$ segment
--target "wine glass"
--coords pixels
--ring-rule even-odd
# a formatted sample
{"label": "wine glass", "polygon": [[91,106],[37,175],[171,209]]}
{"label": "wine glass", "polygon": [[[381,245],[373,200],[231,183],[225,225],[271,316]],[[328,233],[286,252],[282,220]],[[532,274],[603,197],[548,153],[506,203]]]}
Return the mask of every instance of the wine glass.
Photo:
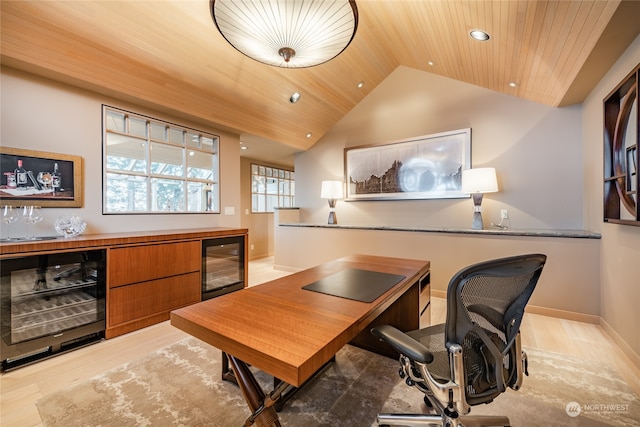
{"label": "wine glass", "polygon": [[17,221],[18,217],[16,210],[13,206],[3,206],[2,209],[2,222],[7,224],[7,240],[12,240],[9,232],[9,225]]}
{"label": "wine glass", "polygon": [[35,240],[35,236],[30,234],[30,225],[35,224],[43,220],[43,217],[40,206],[24,206],[22,212],[22,216],[23,220],[27,225],[27,234],[25,238],[28,240]]}
{"label": "wine glass", "polygon": [[37,175],[37,181],[42,185],[44,189],[48,189],[51,187],[52,181],[52,176],[50,172],[39,172]]}

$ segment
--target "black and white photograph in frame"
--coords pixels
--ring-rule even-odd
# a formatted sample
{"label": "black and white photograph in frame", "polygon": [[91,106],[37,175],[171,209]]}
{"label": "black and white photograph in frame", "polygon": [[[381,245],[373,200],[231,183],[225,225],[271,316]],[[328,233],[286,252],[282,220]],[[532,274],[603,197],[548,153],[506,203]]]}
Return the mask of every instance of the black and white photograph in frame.
{"label": "black and white photograph in frame", "polygon": [[456,130],[380,144],[345,148],[345,175],[347,182],[346,200],[381,200],[463,198],[469,195],[461,192],[461,181],[462,171],[471,168],[471,128]]}

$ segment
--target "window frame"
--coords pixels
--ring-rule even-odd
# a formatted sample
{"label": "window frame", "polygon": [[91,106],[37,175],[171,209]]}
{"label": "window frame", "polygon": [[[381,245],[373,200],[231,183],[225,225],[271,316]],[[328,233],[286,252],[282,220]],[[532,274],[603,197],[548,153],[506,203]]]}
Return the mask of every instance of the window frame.
{"label": "window frame", "polygon": [[[250,166],[251,214],[256,214],[273,213],[276,208],[291,208],[295,206],[295,173],[293,170],[252,162]],[[256,191],[256,186],[254,181],[254,177],[260,177],[265,179],[261,185],[262,191]],[[281,192],[283,183],[288,183],[288,188],[289,192],[285,194]],[[269,197],[277,199],[277,205],[272,206],[269,202]],[[275,179],[275,183],[271,183],[275,188],[275,192],[270,191],[270,186],[268,181]],[[256,206],[257,197],[263,198],[262,205]],[[289,200],[288,206],[284,201]]]}
{"label": "window frame", "polygon": [[[142,114],[103,104],[102,109],[102,214],[107,215],[201,214],[220,214],[220,136],[215,134]],[[115,145],[114,141],[136,145],[139,141],[141,147],[136,154],[140,157],[118,156],[115,149],[108,150],[110,145]],[[139,192],[142,196],[129,195],[121,200],[109,200],[109,194],[120,191],[117,185],[118,180],[127,180],[128,192]],[[173,187],[178,200],[170,198],[171,191],[159,192],[163,185],[165,189]],[[126,205],[125,209],[116,210],[113,206],[118,203]],[[166,154],[163,158],[159,159],[158,154]],[[157,154],[154,158],[153,151],[154,146]]]}

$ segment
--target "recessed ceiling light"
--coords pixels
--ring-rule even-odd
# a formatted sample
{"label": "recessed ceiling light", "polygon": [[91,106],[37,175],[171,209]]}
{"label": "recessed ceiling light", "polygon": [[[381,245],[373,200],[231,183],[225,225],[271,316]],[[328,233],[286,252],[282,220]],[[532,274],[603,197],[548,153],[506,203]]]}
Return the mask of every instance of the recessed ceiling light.
{"label": "recessed ceiling light", "polygon": [[432,61],[428,61],[427,65],[428,64],[430,66],[435,66],[435,63]]}
{"label": "recessed ceiling light", "polygon": [[294,103],[298,102],[301,96],[301,94],[297,92],[296,92],[291,95],[290,100],[291,103]]}
{"label": "recessed ceiling light", "polygon": [[242,150],[246,150],[249,148],[246,146],[241,146],[240,149]]}
{"label": "recessed ceiling light", "polygon": [[476,30],[478,29],[474,30],[473,30],[469,33],[472,38],[479,41],[486,41],[490,39],[490,35],[486,32],[482,30]]}
{"label": "recessed ceiling light", "polygon": [[360,81],[359,83],[358,81],[357,88],[362,88],[364,85],[365,84],[364,81]]}
{"label": "recessed ceiling light", "polygon": [[311,138],[312,134],[311,132],[307,133],[306,136],[307,138]]}
{"label": "recessed ceiling light", "polygon": [[513,88],[515,88],[519,86],[520,85],[516,82],[512,81],[508,83],[509,86]]}

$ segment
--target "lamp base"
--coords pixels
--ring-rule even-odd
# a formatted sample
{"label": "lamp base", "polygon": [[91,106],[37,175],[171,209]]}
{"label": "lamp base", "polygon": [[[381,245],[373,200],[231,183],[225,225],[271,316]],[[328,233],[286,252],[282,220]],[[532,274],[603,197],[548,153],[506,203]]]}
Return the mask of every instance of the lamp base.
{"label": "lamp base", "polygon": [[337,218],[335,212],[331,211],[329,214],[328,220],[328,224],[333,225],[337,225]]}
{"label": "lamp base", "polygon": [[473,193],[472,195],[474,206],[474,211],[472,225],[472,230],[481,230],[484,228],[481,213],[482,210],[481,205],[483,197],[483,193]]}
{"label": "lamp base", "polygon": [[481,230],[485,227],[483,227],[483,222],[482,217],[480,212],[474,212],[473,217],[472,226],[470,227],[474,230]]}
{"label": "lamp base", "polygon": [[329,211],[328,224],[333,225],[337,225],[337,217],[335,213],[335,211],[336,199],[328,199],[329,209]]}

